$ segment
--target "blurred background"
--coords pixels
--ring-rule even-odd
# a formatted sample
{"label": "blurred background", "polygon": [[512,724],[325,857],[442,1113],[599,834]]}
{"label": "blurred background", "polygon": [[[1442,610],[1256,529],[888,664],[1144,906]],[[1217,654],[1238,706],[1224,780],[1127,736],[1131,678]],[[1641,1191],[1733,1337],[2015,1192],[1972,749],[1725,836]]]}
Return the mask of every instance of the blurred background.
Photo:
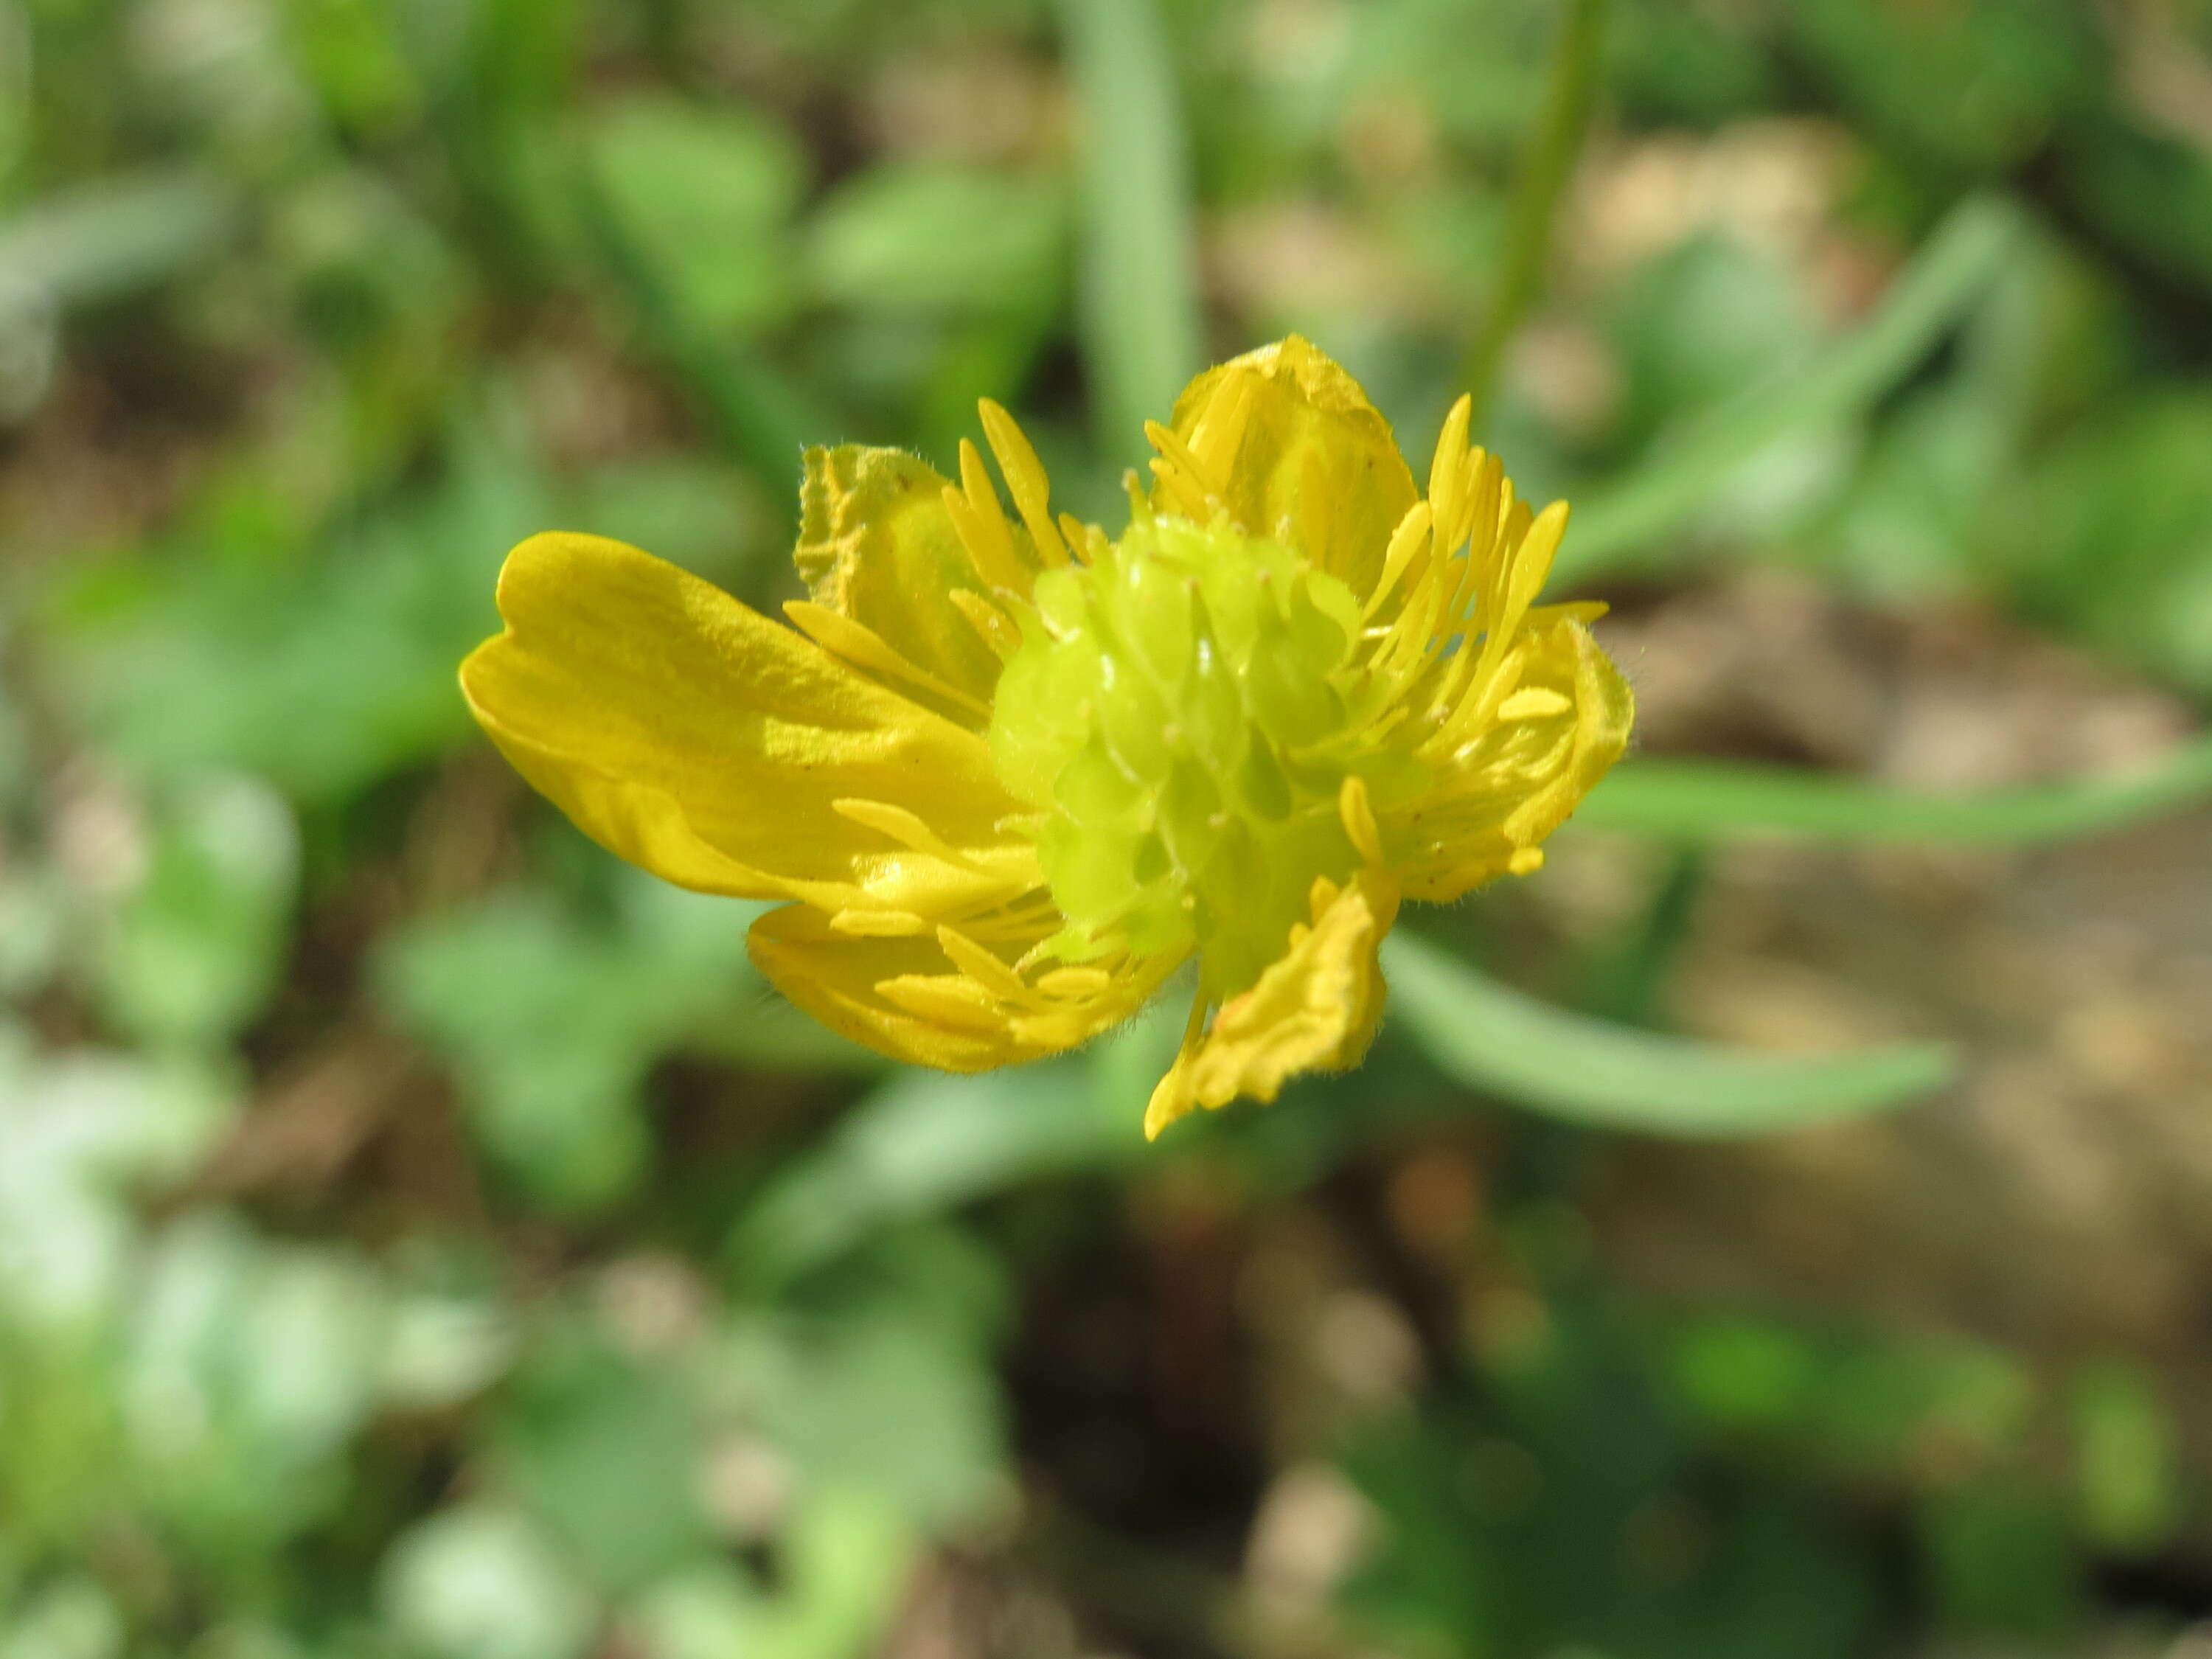
{"label": "blurred background", "polygon": [[[2212,4],[2180,0],[0,0],[0,1659],[2156,1659],[2212,1657],[2212,749],[2194,735],[2212,684]],[[765,605],[786,595],[799,446],[842,439],[908,446],[944,468],[987,394],[1027,420],[1066,505],[1115,525],[1119,474],[1186,373],[1296,328],[1353,368],[1420,459],[1462,384],[1525,494],[1577,504],[1560,587],[1614,602],[1601,634],[1640,690],[1640,751],[1556,840],[1545,872],[1407,921],[1390,1026],[1365,1069],[1142,1141],[1136,1126],[1179,1012],[1061,1061],[967,1081],[888,1071],[775,1003],[744,960],[745,906],[669,890],[599,853],[527,791],[474,732],[453,685],[512,542],[553,526],[636,541]]]}

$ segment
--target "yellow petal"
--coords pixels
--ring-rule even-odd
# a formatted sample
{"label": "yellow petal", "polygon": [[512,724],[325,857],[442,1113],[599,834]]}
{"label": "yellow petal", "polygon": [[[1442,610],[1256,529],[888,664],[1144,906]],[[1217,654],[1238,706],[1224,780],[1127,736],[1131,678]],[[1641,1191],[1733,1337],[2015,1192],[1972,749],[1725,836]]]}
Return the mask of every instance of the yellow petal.
{"label": "yellow petal", "polygon": [[875,988],[880,983],[942,969],[943,956],[933,938],[858,938],[833,930],[826,915],[811,906],[794,903],[757,917],[748,933],[749,954],[760,970],[787,999],[838,1034],[896,1060],[956,1072],[975,1072],[1037,1056],[1039,1051],[1024,1048],[1007,1027],[994,1034],[915,1013],[885,999]]}
{"label": "yellow petal", "polygon": [[[982,738],[863,678],[818,646],[673,566],[619,542],[559,532],[531,538],[508,556],[497,591],[507,631],[483,644],[462,665],[461,686],[477,719],[516,768],[603,846],[682,886],[754,896],[810,896],[828,904],[935,914],[1035,885],[1034,853],[998,823],[1023,807],[999,787]],[[905,821],[845,811],[855,800],[902,807],[935,837],[920,848],[883,826]]]}
{"label": "yellow petal", "polygon": [[[1177,399],[1172,422],[1173,435],[1206,468],[1213,491],[1249,534],[1283,538],[1311,562],[1343,580],[1363,599],[1375,587],[1392,534],[1417,498],[1416,484],[1386,422],[1349,374],[1302,337],[1293,336],[1200,374]],[[1155,492],[1158,511],[1184,511],[1172,491]],[[1228,441],[1211,441],[1213,431],[1231,427]]]}
{"label": "yellow petal", "polygon": [[1313,925],[1292,929],[1289,947],[1251,988],[1224,1004],[1205,1034],[1188,1042],[1152,1097],[1143,1127],[1148,1139],[1196,1107],[1218,1108],[1243,1095],[1272,1103],[1286,1079],[1306,1071],[1344,1069],[1359,1061],[1378,1026],[1386,989],[1376,953],[1396,913],[1396,892],[1380,873],[1369,870],[1340,891],[1324,878],[1316,881],[1312,902]]}
{"label": "yellow petal", "polygon": [[1634,699],[1632,688],[1587,629],[1571,623],[1562,625],[1551,648],[1555,659],[1572,651],[1572,685],[1552,687],[1572,701],[1572,735],[1566,760],[1547,784],[1520,804],[1504,824],[1506,834],[1517,848],[1529,848],[1541,842],[1571,815],[1580,801],[1625,752],[1633,725]]}
{"label": "yellow petal", "polygon": [[1626,750],[1633,718],[1632,690],[1582,622],[1559,606],[1546,626],[1523,630],[1524,666],[1517,688],[1499,707],[1498,722],[1439,770],[1431,793],[1385,817],[1385,842],[1403,852],[1404,891],[1413,899],[1446,902],[1504,873],[1525,873],[1541,864],[1534,849],[1559,825]]}
{"label": "yellow petal", "polygon": [[950,700],[921,689],[919,699],[963,724],[981,725],[974,708],[988,706],[1001,661],[951,596],[961,591],[984,597],[986,586],[961,540],[944,499],[948,481],[919,459],[895,450],[849,445],[806,452],[801,495],[802,524],[793,557],[813,602],[855,623],[921,672],[919,678],[892,676],[888,682],[906,696],[934,680],[957,694]]}
{"label": "yellow petal", "polygon": [[[961,1073],[1036,1059],[1070,1048],[1134,1012],[1175,964],[1171,960],[1126,962],[1117,972],[1047,988],[1049,974],[1028,990],[1017,990],[1015,969],[1002,958],[980,978],[974,971],[980,946],[951,930],[913,937],[854,937],[816,908],[804,904],[782,907],[757,918],[748,935],[749,951],[757,965],[787,999],[843,1036],[896,1060]],[[1061,919],[1048,914],[1037,927],[1056,929]]]}

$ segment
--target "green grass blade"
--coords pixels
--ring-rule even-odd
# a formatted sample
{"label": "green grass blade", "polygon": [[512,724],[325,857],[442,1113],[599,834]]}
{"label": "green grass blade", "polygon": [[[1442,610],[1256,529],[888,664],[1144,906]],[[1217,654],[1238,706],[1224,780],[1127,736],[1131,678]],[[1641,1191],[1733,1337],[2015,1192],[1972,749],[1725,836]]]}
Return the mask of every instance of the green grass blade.
{"label": "green grass blade", "polygon": [[687,384],[707,413],[726,452],[756,475],[789,527],[795,527],[797,485],[804,447],[834,435],[838,427],[813,406],[813,400],[765,361],[736,343],[718,337],[686,308],[674,284],[621,214],[595,170],[580,161],[571,174],[580,222],[599,260],[632,307],[647,348]]}
{"label": "green grass blade", "polygon": [[2000,789],[1951,796],[1899,790],[1852,778],[1784,768],[1707,760],[1650,758],[1625,763],[1578,809],[1577,822],[1602,828],[1691,841],[1756,834],[1849,840],[2031,842],[2063,841],[2107,832],[2212,796],[2212,736],[2185,744],[2149,767],[2112,778]]}
{"label": "green grass blade", "polygon": [[1116,459],[1134,461],[1142,447],[1142,422],[1166,418],[1176,393],[1205,362],[1187,136],[1168,41],[1153,0],[1060,0],[1066,54],[1080,108],[1082,229],[1079,321],[1103,447]]}
{"label": "green grass blade", "polygon": [[1401,933],[1388,940],[1383,956],[1394,1012],[1441,1071],[1462,1083],[1554,1117],[1584,1125],[1682,1138],[1729,1137],[1779,1131],[1855,1116],[1895,1105],[1942,1086],[1953,1073],[1951,1053],[1942,1044],[1903,1044],[1829,1055],[1788,1056],[1747,1052],[1610,1024],[1550,1006],[1494,981],[1433,945]]}
{"label": "green grass blade", "polygon": [[1557,568],[1560,578],[1571,582],[1652,558],[1662,542],[1703,507],[1742,467],[1773,445],[1860,414],[1917,367],[1989,288],[2018,246],[2021,224],[2015,209],[1994,198],[1977,198],[1960,205],[1936,229],[1869,320],[1802,372],[1747,396],[1682,434],[1629,476],[1580,500]]}

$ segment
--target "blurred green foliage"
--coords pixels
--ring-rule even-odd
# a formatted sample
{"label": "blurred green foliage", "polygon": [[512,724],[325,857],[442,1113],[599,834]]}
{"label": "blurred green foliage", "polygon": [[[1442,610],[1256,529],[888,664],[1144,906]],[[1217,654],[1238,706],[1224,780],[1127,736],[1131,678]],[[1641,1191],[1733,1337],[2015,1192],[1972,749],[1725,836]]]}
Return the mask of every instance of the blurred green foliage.
{"label": "blurred green foliage", "polygon": [[[1652,1017],[1682,919],[1659,902],[1586,1012],[1545,1006],[1468,965],[1512,959],[1511,914],[1462,913],[1404,948],[1395,1028],[1367,1069],[1145,1147],[1135,1125],[1173,1027],[1150,1017],[1085,1054],[977,1080],[893,1073],[776,1004],[743,955],[749,907],[672,891],[611,863],[532,803],[477,740],[453,685],[512,542],[556,524],[635,539],[761,603],[779,597],[800,442],[906,444],[945,465],[982,394],[1022,404],[1069,507],[1108,511],[1134,430],[1194,357],[1303,328],[1355,368],[1422,453],[1495,290],[1556,8],[1529,0],[0,0],[0,1659],[846,1659],[884,1646],[956,1564],[978,1561],[1143,1653],[1723,1659],[1905,1652],[1939,1637],[2063,1645],[2098,1617],[2115,1568],[2166,1553],[2211,1607],[2198,1481],[2160,1374],[2122,1354],[2068,1370],[1954,1335],[1836,1328],[1788,1309],[1657,1308],[1605,1280],[1577,1210],[1594,1135],[1492,1107],[1673,1133],[1735,1131],[1893,1103],[1941,1080],[1937,1048],[1777,1061],[1599,1023]],[[1568,574],[1665,587],[1761,561],[1875,604],[1984,605],[2201,701],[2212,687],[2212,171],[2204,129],[2142,99],[2129,52],[2212,58],[2202,5],[1615,0],[1603,57],[1599,157],[1809,130],[1838,158],[1815,260],[1708,222],[1634,239],[1631,201],[1595,191],[1562,220],[1537,320],[1600,363],[1594,392],[1510,355],[1490,425],[1528,492],[1583,503]],[[1469,1273],[1510,1293],[1431,1352],[1426,1385],[1305,1437],[1131,1420],[1116,1431],[1240,1471],[1231,1531],[1296,1459],[1340,1466],[1376,1524],[1362,1566],[1286,1636],[1253,1612],[1221,1526],[1069,1515],[1070,1468],[1143,1461],[1056,1437],[1071,1382],[1037,1372],[1038,1328],[1069,1327],[1077,1371],[1134,1364],[1111,1286],[1160,1281],[1163,1377],[1206,1343],[1170,1316],[1230,1246],[1402,1149],[1477,1133],[1504,1172]],[[2201,747],[2142,777],[1918,803],[1842,778],[1655,758],[1591,816],[1671,842],[1766,830],[1990,842],[2094,833],[2205,792]],[[992,1653],[1091,1652],[1010,1624]]]}

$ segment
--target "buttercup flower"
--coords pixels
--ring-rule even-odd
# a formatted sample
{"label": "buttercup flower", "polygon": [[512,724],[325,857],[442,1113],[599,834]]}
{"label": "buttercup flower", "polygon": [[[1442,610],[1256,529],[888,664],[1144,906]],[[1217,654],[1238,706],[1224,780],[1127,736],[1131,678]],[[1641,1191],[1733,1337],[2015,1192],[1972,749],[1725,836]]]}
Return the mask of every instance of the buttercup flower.
{"label": "buttercup flower", "polygon": [[896,1059],[960,1072],[1061,1052],[1127,1018],[1193,957],[1198,987],[1182,1045],[1146,1114],[1148,1136],[1194,1107],[1273,1097],[1291,1075],[1356,1064],[1376,1031],[1385,995],[1376,951],[1403,898],[1447,902],[1498,876],[1537,869],[1543,842],[1625,748],[1632,696],[1587,629],[1602,605],[1534,604],[1568,521],[1563,502],[1531,514],[1491,455],[1469,446],[1465,399],[1445,422],[1423,496],[1385,422],[1342,368],[1295,336],[1200,375],[1150,436],[1159,454],[1118,538],[1050,509],[1045,471],[1011,416],[987,401],[981,424],[1015,510],[1010,518],[978,448],[963,441],[957,485],[906,453],[852,445],[806,455],[796,562],[810,592],[779,625],[677,568],[620,543],[572,533],[534,536],[509,555],[497,591],[506,629],[466,659],[461,684],[478,720],[518,769],[604,847],[687,889],[787,902],[753,923],[750,954],[782,994],[842,1034]]}

